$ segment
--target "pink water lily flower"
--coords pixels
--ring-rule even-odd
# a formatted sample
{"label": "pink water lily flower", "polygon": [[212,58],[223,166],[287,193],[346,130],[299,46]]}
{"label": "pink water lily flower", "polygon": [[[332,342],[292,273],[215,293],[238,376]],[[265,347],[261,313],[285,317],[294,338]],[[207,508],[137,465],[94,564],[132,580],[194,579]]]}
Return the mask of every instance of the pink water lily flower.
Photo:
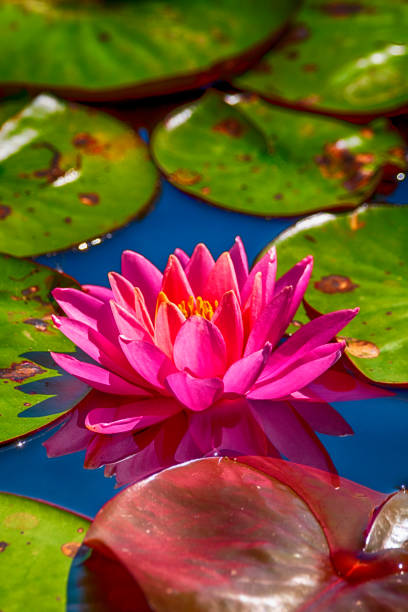
{"label": "pink water lily flower", "polygon": [[315,319],[300,328],[285,341],[281,340],[303,297],[312,272],[313,258],[307,257],[276,280],[277,257],[273,246],[249,272],[246,254],[241,240],[237,238],[233,247],[215,261],[205,244],[197,244],[191,257],[178,249],[170,256],[163,274],[141,254],[125,250],[122,259],[122,274],[109,273],[110,288],[88,285],[81,290],[59,287],[52,293],[67,317],[54,317],[54,324],[93,360],[84,362],[70,355],[53,353],[53,358],[60,367],[91,386],[94,390],[71,415],[67,423],[47,444],[49,455],[87,448],[86,467],[107,466],[107,474],[116,473],[119,483],[131,481],[178,462],[214,454],[286,456],[291,459],[319,467],[334,469],[315,431],[337,435],[352,433],[350,427],[325,400],[334,398],[329,378],[322,376],[341,356],[345,343],[331,341],[356,314],[358,309],[333,312]]}

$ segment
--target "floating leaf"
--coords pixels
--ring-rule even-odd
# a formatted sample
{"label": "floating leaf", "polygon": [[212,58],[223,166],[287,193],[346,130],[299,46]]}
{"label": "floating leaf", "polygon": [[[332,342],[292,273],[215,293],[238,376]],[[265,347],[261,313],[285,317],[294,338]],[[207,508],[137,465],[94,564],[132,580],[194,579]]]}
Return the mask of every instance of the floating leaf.
{"label": "floating leaf", "polygon": [[381,180],[381,167],[388,162],[405,165],[403,143],[396,133],[390,131],[385,120],[378,120],[363,128],[332,119],[281,109],[260,100],[256,96],[232,95],[223,97],[213,92],[209,92],[197,102],[177,110],[158,126],[152,137],[153,152],[157,162],[172,183],[181,189],[220,206],[247,213],[272,216],[286,216],[303,214],[315,210],[354,207],[365,200]]}
{"label": "floating leaf", "polygon": [[[363,551],[364,533],[377,506],[382,505],[388,496],[343,479],[334,486],[331,474],[270,458],[249,457],[233,461],[225,459],[207,459],[174,468],[128,488],[113,499],[100,511],[87,534],[85,543],[96,551],[122,565],[123,583],[128,585],[129,576],[142,587],[152,609],[158,612],[226,610],[233,612],[317,610],[321,611],[368,610],[404,610],[408,593],[408,552],[402,548],[371,553]],[[398,501],[402,509],[408,498]],[[103,575],[110,581],[106,570]]]}
{"label": "floating leaf", "polygon": [[0,569],[2,577],[0,584],[0,598],[2,609],[8,612],[17,612],[28,609],[49,612],[66,611],[66,584],[72,560],[79,548],[84,535],[89,525],[89,521],[72,513],[42,502],[0,492]]}
{"label": "floating leaf", "polygon": [[88,387],[59,369],[47,353],[51,350],[62,350],[73,351],[75,346],[55,328],[51,319],[54,309],[49,292],[56,286],[77,286],[74,280],[45,266],[31,262],[0,255],[1,270],[0,283],[0,344],[2,348],[0,362],[0,444],[35,431],[50,423],[74,406],[88,391]]}
{"label": "floating leaf", "polygon": [[394,111],[408,103],[408,87],[406,76],[408,65],[408,6],[400,0],[346,0],[342,1],[330,0],[305,0],[293,24],[276,48],[268,53],[255,68],[238,78],[235,84],[244,89],[256,92],[269,99],[302,108],[344,115],[378,114]]}
{"label": "floating leaf", "polygon": [[234,0],[197,0],[188,3],[183,0],[123,0],[119,2],[105,2],[90,0],[84,2],[44,0],[38,3],[27,0],[5,0],[0,5],[0,35],[2,47],[0,58],[1,83],[5,85],[24,84],[37,89],[49,89],[84,100],[99,99],[117,99],[166,93],[199,86],[244,69],[252,59],[258,57],[268,48],[275,33],[281,29],[297,4],[297,0],[259,0],[255,3],[248,0],[240,2],[239,11]]}
{"label": "floating leaf", "polygon": [[347,343],[346,354],[355,367],[371,381],[387,384],[404,386],[408,384],[408,339],[407,326],[408,288],[407,281],[408,253],[406,243],[408,220],[406,207],[370,206],[360,208],[351,213],[342,215],[322,214],[307,218],[290,228],[275,240],[278,251],[278,261],[283,270],[298,260],[299,254],[309,253],[314,255],[315,263],[311,281],[305,297],[309,311],[312,315],[349,307],[360,306],[360,314],[341,332]]}
{"label": "floating leaf", "polygon": [[3,123],[0,129],[0,230],[1,250],[16,256],[26,256],[63,249],[86,240],[96,238],[126,223],[144,210],[154,195],[158,184],[157,172],[149,158],[146,145],[129,127],[102,113],[60,101],[48,95],[40,95],[16,113],[16,102],[12,101],[0,107],[0,119]]}

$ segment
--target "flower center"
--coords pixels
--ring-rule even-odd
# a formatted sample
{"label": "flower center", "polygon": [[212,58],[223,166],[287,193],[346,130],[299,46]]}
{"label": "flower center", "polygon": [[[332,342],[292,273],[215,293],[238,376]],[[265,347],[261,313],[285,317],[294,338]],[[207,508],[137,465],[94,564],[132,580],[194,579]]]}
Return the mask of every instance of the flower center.
{"label": "flower center", "polygon": [[183,300],[182,302],[178,304],[178,307],[186,318],[189,318],[190,316],[197,315],[202,317],[208,320],[211,320],[218,305],[218,301],[216,299],[213,305],[207,300],[203,300],[202,296],[197,296],[194,301],[194,296],[190,296],[187,301]]}

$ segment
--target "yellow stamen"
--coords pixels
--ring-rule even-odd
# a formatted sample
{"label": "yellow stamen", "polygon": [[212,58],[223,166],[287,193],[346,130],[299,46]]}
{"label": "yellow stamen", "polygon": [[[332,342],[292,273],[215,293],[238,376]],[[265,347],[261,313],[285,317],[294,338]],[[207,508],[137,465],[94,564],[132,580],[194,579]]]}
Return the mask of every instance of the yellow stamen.
{"label": "yellow stamen", "polygon": [[194,301],[194,296],[190,296],[187,301],[183,300],[182,302],[178,304],[178,307],[186,318],[195,315],[200,316],[208,320],[211,320],[218,305],[218,301],[216,299],[213,306],[208,300],[203,300],[202,296],[198,296]]}

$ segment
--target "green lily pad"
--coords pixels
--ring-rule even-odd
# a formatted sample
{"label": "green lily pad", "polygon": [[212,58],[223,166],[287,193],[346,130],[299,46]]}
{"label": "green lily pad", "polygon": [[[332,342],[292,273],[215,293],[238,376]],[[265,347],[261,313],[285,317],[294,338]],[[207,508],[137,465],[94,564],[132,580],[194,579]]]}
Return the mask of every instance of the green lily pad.
{"label": "green lily pad", "polygon": [[347,0],[339,2],[334,0],[305,0],[291,28],[275,49],[269,52],[256,67],[234,81],[237,86],[256,92],[269,99],[307,109],[345,115],[376,114],[394,111],[408,103],[408,86],[406,75],[408,68],[408,5],[400,0]]}
{"label": "green lily pad", "polygon": [[314,268],[312,278],[305,296],[306,309],[311,316],[345,308],[360,306],[360,313],[341,333],[347,344],[346,355],[355,368],[367,378],[378,383],[402,386],[408,385],[408,286],[407,279],[408,257],[407,235],[408,229],[408,212],[406,206],[369,206],[358,209],[352,213],[339,215],[321,214],[306,218],[284,232],[274,241],[277,247],[279,266],[284,271],[301,257],[311,253],[314,257]]}
{"label": "green lily pad", "polygon": [[235,0],[125,0],[117,1],[87,0],[80,2],[72,0],[1,0],[0,5],[0,36],[1,44],[0,65],[1,83],[7,85],[26,85],[39,89],[49,89],[84,100],[99,99],[117,99],[159,94],[199,86],[243,69],[253,57],[259,57],[268,47],[275,33],[281,29],[297,4],[297,0],[275,0],[241,1],[238,10]]}
{"label": "green lily pad", "polygon": [[21,257],[64,249],[92,238],[97,239],[102,235],[126,223],[145,209],[153,197],[158,187],[158,174],[149,158],[146,144],[128,126],[105,114],[64,102],[43,94],[19,109],[15,99],[0,106],[0,216],[0,239],[2,251]]}
{"label": "green lily pad", "polygon": [[46,503],[5,493],[0,493],[0,569],[2,577],[0,584],[0,598],[2,609],[6,612],[19,612],[28,609],[44,612],[66,611],[66,589],[71,563],[91,522],[84,518]]}
{"label": "green lily pad", "polygon": [[157,163],[174,185],[209,202],[241,212],[271,216],[292,216],[323,209],[353,208],[364,201],[380,182],[382,166],[388,162],[401,166],[405,165],[403,143],[400,137],[390,130],[386,120],[379,119],[363,128],[333,119],[279,108],[250,95],[222,95],[209,91],[197,102],[178,109],[156,128],[152,137],[152,150]]}
{"label": "green lily pad", "polygon": [[45,266],[28,261],[16,259],[9,256],[0,255],[1,274],[0,279],[0,420],[0,444],[22,437],[44,427],[54,421],[71,408],[85,396],[89,388],[78,380],[60,371],[47,352],[51,350],[64,352],[74,350],[74,345],[53,326],[51,316],[54,312],[54,306],[49,293],[56,286],[77,286],[74,280]]}

